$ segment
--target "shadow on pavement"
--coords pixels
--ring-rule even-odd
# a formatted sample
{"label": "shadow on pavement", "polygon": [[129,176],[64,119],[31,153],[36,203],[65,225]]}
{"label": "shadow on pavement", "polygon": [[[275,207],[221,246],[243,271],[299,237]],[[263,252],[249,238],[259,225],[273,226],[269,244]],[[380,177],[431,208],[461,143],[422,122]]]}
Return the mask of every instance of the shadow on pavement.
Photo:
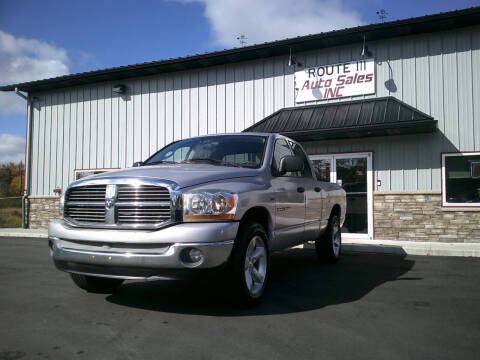
{"label": "shadow on pavement", "polygon": [[270,285],[263,300],[258,306],[248,309],[233,308],[220,279],[204,279],[195,282],[163,281],[133,282],[124,284],[117,292],[107,297],[107,301],[121,305],[155,311],[189,314],[198,314],[214,316],[242,316],[292,313],[318,309],[326,306],[351,302],[361,298],[377,287],[388,281],[401,280],[422,280],[415,278],[400,278],[413,268],[415,261],[399,256],[379,254],[345,254],[340,262],[334,265],[321,265],[317,261],[313,250],[292,249],[272,256]]}

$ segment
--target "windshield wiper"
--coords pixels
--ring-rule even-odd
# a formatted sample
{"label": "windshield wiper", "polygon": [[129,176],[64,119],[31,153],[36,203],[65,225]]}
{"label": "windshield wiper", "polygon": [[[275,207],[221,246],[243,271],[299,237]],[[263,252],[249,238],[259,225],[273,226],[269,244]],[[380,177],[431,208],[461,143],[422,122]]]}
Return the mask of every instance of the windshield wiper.
{"label": "windshield wiper", "polygon": [[249,168],[256,168],[260,165],[258,163],[251,161],[247,161],[249,162],[244,162],[239,164],[239,166]]}
{"label": "windshield wiper", "polygon": [[164,160],[160,160],[158,161],[147,163],[145,163],[144,166],[154,165],[161,164],[178,164],[177,162]]}
{"label": "windshield wiper", "polygon": [[204,162],[209,163],[215,165],[226,166],[237,167],[241,167],[240,165],[233,163],[223,161],[215,159],[207,158],[194,158],[192,159],[188,159],[181,162],[184,163],[189,163]]}

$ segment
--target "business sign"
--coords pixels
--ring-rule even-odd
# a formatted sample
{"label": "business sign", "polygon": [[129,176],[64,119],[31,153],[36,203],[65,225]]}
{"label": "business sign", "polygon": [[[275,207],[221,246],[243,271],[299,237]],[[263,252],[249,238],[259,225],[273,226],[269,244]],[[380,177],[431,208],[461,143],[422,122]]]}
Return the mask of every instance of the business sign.
{"label": "business sign", "polygon": [[305,102],[370,94],[375,94],[375,70],[374,59],[365,59],[361,60],[306,68],[300,71],[295,72],[296,102]]}

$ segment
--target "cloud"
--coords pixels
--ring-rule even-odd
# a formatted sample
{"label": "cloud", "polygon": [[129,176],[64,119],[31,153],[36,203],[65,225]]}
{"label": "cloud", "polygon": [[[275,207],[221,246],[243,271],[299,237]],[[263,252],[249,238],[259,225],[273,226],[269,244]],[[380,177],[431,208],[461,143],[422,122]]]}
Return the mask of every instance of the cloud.
{"label": "cloud", "polygon": [[[0,30],[0,85],[3,85],[42,79],[63,75],[69,73],[69,59],[66,50],[36,39],[31,39],[19,38]],[[25,101],[12,93],[8,93],[0,92],[0,115],[25,114],[26,109]]]}
{"label": "cloud", "polygon": [[349,8],[343,0],[207,0],[177,0],[184,3],[198,2],[204,4],[205,8],[204,14],[212,26],[215,44],[226,47],[239,46],[238,35],[243,34],[247,37],[247,44],[252,44],[317,33],[361,25],[363,22],[359,13]]}
{"label": "cloud", "polygon": [[9,134],[0,134],[0,164],[5,163],[12,162],[17,163],[24,160],[25,156],[25,139],[21,137]]}

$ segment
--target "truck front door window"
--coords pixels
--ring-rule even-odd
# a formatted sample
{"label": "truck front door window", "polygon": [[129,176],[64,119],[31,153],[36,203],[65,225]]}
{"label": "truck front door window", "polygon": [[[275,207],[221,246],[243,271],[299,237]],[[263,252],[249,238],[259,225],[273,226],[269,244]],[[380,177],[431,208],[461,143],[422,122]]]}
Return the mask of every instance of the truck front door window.
{"label": "truck front door window", "polygon": [[297,156],[301,158],[304,164],[304,168],[303,171],[298,174],[298,176],[310,178],[312,178],[312,173],[308,159],[301,147],[298,144],[291,142],[292,149],[295,156]]}
{"label": "truck front door window", "polygon": [[[272,174],[278,174],[281,159],[285,156],[292,155],[291,149],[290,148],[287,143],[284,139],[278,139],[277,141],[276,139],[274,150],[272,162]],[[292,176],[295,175],[291,172],[288,172],[283,175],[284,176]]]}

